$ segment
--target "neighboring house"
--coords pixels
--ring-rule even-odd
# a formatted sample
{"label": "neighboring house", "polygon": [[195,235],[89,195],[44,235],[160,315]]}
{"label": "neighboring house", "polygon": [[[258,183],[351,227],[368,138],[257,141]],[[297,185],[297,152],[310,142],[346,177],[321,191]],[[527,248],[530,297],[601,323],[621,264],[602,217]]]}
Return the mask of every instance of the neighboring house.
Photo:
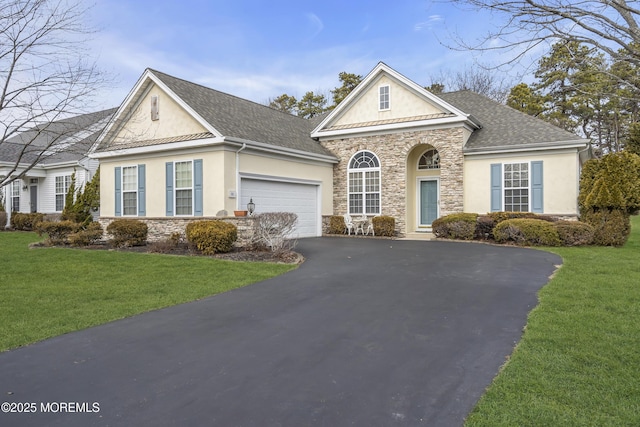
{"label": "neighboring house", "polygon": [[23,213],[38,212],[49,214],[61,213],[64,207],[66,193],[69,187],[72,173],[76,172],[76,188],[80,187],[94,175],[98,165],[97,161],[88,157],[87,153],[95,142],[97,137],[106,125],[116,109],[111,109],[69,118],[50,123],[46,126],[30,129],[0,143],[0,177],[12,176],[19,177],[1,189],[4,193],[5,209],[9,212],[19,212]]}
{"label": "neighboring house", "polygon": [[429,230],[433,219],[455,212],[528,211],[564,217],[576,216],[580,165],[592,155],[589,141],[469,91],[435,95],[380,62],[353,92],[329,114],[317,120],[306,120],[149,69],[143,74],[97,142],[92,157],[101,160],[101,214],[107,220],[119,217],[139,217],[156,223],[210,216],[244,207],[252,198],[258,211],[293,211],[299,215],[298,236],[317,236],[322,234],[322,216],[349,214],[393,215],[399,236]]}

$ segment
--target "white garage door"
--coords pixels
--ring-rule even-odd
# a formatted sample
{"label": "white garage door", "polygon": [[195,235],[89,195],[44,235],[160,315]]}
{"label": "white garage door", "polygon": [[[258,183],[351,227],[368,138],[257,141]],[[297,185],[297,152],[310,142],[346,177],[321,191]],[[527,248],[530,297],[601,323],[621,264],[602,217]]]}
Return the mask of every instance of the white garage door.
{"label": "white garage door", "polygon": [[298,215],[297,227],[292,237],[312,237],[318,235],[320,217],[318,211],[318,190],[319,186],[315,185],[265,180],[241,178],[240,206],[244,209],[251,198],[256,205],[255,213],[268,212],[292,212]]}

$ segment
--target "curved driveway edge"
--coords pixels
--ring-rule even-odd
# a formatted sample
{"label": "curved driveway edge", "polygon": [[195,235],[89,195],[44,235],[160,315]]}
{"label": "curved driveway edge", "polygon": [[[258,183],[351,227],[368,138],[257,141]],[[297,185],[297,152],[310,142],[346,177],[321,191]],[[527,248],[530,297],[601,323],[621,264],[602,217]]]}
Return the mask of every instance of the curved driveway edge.
{"label": "curved driveway edge", "polygon": [[[0,402],[37,403],[36,413],[0,413],[0,425],[25,426],[129,426],[133,425],[176,426],[325,426],[460,426],[521,337],[529,311],[538,303],[536,294],[562,260],[554,254],[529,249],[451,242],[332,238],[301,239],[297,249],[308,259],[298,269],[276,278],[195,302],[164,309],[66,335],[0,354]],[[66,411],[50,411],[69,401]]]}

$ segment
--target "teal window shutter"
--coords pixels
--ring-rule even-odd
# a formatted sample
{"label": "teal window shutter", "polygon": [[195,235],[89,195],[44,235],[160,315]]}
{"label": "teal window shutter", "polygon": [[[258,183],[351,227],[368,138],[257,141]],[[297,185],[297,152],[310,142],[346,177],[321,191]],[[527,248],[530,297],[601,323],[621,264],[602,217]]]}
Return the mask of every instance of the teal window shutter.
{"label": "teal window shutter", "polygon": [[193,161],[194,169],[194,216],[203,216],[203,159],[198,159]]}
{"label": "teal window shutter", "polygon": [[121,181],[122,178],[121,173],[121,167],[116,167],[115,170],[115,213],[114,211],[115,216],[121,216],[122,212],[121,207],[121,186],[122,188]]}
{"label": "teal window shutter", "polygon": [[173,197],[174,191],[173,166],[173,162],[167,162],[166,165],[166,216],[174,216],[174,195]]}
{"label": "teal window shutter", "polygon": [[497,212],[502,210],[502,164],[491,164],[491,212]]}
{"label": "teal window shutter", "polygon": [[532,212],[537,213],[543,213],[543,161],[531,161],[531,174],[532,208]]}
{"label": "teal window shutter", "polygon": [[142,165],[138,165],[138,216],[146,216],[146,210],[145,179],[146,175],[145,170],[146,169],[144,164],[140,164]]}

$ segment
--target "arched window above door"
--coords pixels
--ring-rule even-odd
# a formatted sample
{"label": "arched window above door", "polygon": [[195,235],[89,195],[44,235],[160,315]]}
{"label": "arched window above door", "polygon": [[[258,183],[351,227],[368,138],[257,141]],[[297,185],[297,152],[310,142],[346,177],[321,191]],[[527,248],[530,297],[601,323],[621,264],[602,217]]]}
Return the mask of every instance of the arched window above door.
{"label": "arched window above door", "polygon": [[421,155],[418,164],[418,170],[440,169],[440,156],[438,152],[435,148],[431,148]]}

